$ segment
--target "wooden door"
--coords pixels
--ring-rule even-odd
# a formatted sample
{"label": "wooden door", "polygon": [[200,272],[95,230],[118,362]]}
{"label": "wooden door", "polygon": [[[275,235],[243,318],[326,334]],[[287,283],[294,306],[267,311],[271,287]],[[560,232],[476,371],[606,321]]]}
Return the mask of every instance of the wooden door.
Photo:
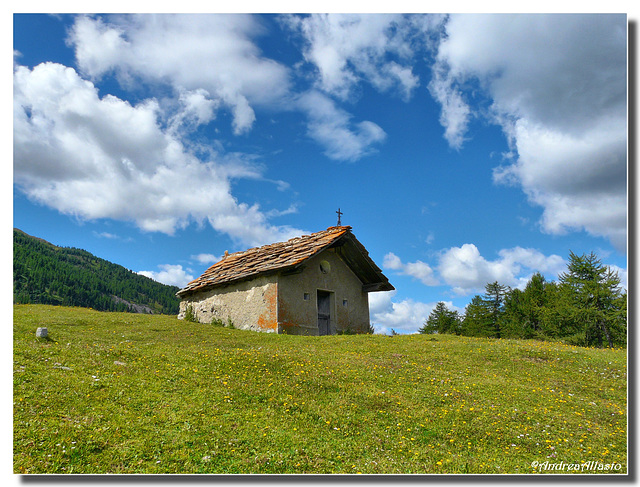
{"label": "wooden door", "polygon": [[318,290],[317,293],[318,319],[318,329],[319,335],[330,335],[330,299],[331,293],[326,291],[322,291]]}

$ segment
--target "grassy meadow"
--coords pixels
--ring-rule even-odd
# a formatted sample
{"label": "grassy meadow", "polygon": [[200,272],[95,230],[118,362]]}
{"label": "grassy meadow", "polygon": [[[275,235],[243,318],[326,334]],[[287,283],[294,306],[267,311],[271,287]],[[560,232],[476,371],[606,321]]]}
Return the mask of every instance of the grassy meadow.
{"label": "grassy meadow", "polygon": [[[374,335],[307,337],[266,334],[179,321],[175,317],[98,312],[89,309],[17,304],[14,308],[14,473],[123,473],[402,474],[505,474],[568,473],[567,465],[582,465],[578,473],[627,473],[627,350],[588,349],[549,342],[484,339],[439,335],[384,336]],[[38,326],[48,327],[49,339],[34,336]],[[550,470],[552,464],[564,464],[563,470]]]}

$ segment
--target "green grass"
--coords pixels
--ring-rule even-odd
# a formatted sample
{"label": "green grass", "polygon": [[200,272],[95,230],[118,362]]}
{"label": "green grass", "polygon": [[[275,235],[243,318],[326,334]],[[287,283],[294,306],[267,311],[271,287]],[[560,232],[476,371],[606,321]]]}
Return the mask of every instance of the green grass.
{"label": "green grass", "polygon": [[[626,350],[587,349],[554,343],[421,335],[401,336],[353,335],[310,337],[265,334],[179,321],[174,317],[95,312],[88,309],[30,305],[14,306],[14,473],[404,473],[546,473],[532,463],[621,465],[615,473],[627,473],[627,385]],[[35,338],[37,326],[47,326],[50,339]]]}

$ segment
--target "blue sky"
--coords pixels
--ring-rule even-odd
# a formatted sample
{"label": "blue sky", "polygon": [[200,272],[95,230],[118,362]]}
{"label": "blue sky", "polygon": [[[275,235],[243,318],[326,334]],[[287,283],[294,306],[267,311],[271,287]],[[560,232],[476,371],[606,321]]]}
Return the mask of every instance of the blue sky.
{"label": "blue sky", "polygon": [[379,332],[415,332],[439,300],[460,311],[490,281],[521,288],[535,271],[553,280],[565,269],[568,254],[594,251],[627,281],[627,99],[626,67],[627,19],[625,15],[245,15],[52,15],[14,14],[13,226],[58,245],[78,247],[165,283],[181,286],[198,276],[222,254],[325,229],[337,223],[337,208],[397,290],[370,294],[371,321]]}

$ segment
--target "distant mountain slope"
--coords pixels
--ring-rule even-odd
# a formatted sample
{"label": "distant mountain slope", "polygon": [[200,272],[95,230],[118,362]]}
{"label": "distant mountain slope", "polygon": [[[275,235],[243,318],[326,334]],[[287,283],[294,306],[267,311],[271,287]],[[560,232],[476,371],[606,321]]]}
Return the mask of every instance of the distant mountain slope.
{"label": "distant mountain slope", "polygon": [[13,293],[14,303],[23,304],[30,303],[88,307],[103,311],[123,311],[149,313],[178,314],[179,301],[175,294],[180,288],[161,284],[118,265],[109,262],[81,249],[58,247],[42,239],[31,236],[15,228],[13,235],[14,249]]}

